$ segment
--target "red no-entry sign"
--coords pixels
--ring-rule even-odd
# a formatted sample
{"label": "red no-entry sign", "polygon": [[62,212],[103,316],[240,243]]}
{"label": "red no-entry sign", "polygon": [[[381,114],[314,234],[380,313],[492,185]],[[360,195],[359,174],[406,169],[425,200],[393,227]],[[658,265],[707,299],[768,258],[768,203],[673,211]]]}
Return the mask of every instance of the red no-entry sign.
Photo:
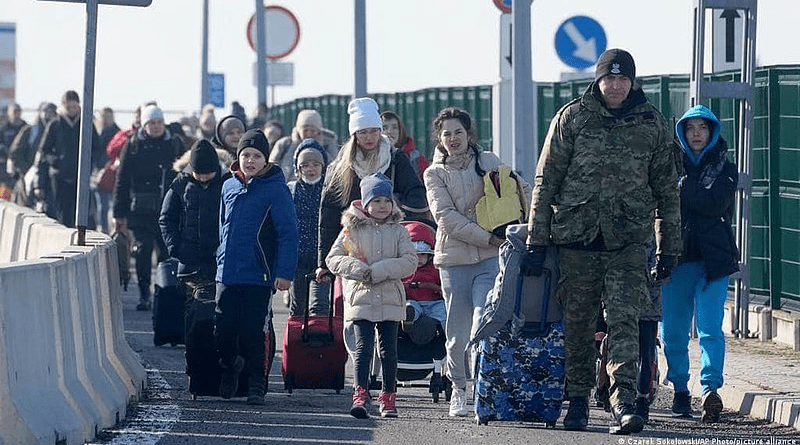
{"label": "red no-entry sign", "polygon": [[[296,17],[292,12],[285,8],[280,6],[270,5],[272,6],[265,6],[265,15],[267,32],[266,41],[266,56],[271,60],[278,60],[290,54],[296,47],[299,41],[300,33],[299,23]],[[247,26],[247,38],[251,47],[256,52],[256,17],[254,13],[250,19]]]}

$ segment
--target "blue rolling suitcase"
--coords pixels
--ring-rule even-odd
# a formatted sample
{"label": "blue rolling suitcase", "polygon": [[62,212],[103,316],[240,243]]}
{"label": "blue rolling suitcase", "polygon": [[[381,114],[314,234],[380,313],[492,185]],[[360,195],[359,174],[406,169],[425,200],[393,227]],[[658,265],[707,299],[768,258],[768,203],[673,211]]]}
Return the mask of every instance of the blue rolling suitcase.
{"label": "blue rolling suitcase", "polygon": [[475,386],[475,409],[477,423],[486,425],[489,421],[514,421],[543,422],[549,427],[554,427],[560,415],[564,395],[565,363],[563,320],[549,321],[547,315],[550,301],[551,272],[545,268],[540,321],[520,323],[520,311],[523,283],[523,277],[519,275],[516,281],[516,300],[514,308],[514,318],[494,334],[480,341],[477,375]]}

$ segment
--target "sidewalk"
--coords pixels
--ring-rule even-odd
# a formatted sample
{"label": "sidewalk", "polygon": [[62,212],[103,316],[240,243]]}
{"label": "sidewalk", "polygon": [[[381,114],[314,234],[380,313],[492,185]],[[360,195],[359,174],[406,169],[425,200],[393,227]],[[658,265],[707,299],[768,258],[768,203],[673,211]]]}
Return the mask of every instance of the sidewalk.
{"label": "sidewalk", "polygon": [[[800,354],[783,345],[751,339],[743,340],[726,337],[726,350],[724,376],[724,385],[718,391],[726,408],[754,418],[763,419],[800,429]],[[689,344],[690,364],[690,376],[689,387],[694,397],[702,397],[699,373],[700,353],[697,339],[692,339]],[[663,384],[670,384],[665,380],[667,366],[663,353],[659,353],[659,364]]]}

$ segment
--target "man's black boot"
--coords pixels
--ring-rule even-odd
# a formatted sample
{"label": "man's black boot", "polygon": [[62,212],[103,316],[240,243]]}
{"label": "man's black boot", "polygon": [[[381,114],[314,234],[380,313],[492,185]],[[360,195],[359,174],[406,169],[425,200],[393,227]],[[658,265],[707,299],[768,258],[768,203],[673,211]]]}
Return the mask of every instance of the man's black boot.
{"label": "man's black boot", "polygon": [[614,434],[625,435],[633,433],[638,433],[642,431],[644,426],[644,419],[635,413],[635,411],[633,404],[621,402],[613,406],[611,411],[615,421],[610,425],[609,433]]}
{"label": "man's black boot", "polygon": [[568,399],[569,403],[568,411],[563,420],[564,430],[581,431],[587,430],[588,425],[589,413],[588,397],[572,397]]}

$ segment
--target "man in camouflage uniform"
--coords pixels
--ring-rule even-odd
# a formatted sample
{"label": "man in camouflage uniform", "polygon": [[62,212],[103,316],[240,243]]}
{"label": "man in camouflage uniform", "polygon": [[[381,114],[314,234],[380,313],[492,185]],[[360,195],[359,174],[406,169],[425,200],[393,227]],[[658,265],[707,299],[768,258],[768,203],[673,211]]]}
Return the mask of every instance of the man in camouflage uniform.
{"label": "man in camouflage uniform", "polygon": [[528,252],[521,273],[541,275],[545,245],[559,245],[561,274],[556,295],[564,308],[566,347],[566,395],[570,404],[563,426],[569,430],[586,430],[588,423],[588,397],[595,382],[595,359],[594,332],[601,299],[605,301],[609,336],[608,371],[610,378],[610,398],[614,420],[610,433],[627,434],[642,431],[644,422],[634,411],[636,364],[638,356],[638,318],[649,301],[646,245],[655,230],[658,248],[657,269],[665,279],[681,250],[679,200],[674,157],[670,148],[671,133],[659,111],[648,102],[640,86],[635,84],[635,65],[632,56],[624,50],[612,49],[603,53],[597,64],[595,80],[580,97],[563,106],[552,120],[537,167],[529,223]]}

